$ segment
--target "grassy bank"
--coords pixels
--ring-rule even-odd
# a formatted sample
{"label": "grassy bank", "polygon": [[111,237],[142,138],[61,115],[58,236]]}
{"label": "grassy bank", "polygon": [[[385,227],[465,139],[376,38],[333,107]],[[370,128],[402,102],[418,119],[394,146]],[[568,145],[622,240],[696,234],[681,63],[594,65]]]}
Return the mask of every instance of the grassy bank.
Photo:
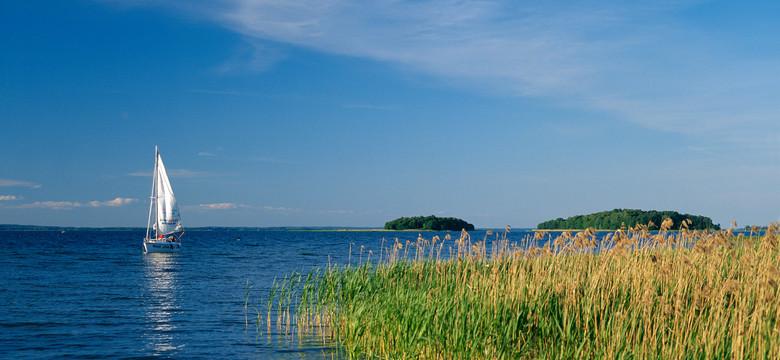
{"label": "grassy bank", "polygon": [[[367,254],[376,260],[357,267],[335,267],[317,270],[305,275],[293,275],[278,283],[268,296],[266,326],[293,326],[299,333],[320,332],[337,341],[345,357],[373,358],[492,359],[556,358],[637,359],[729,358],[776,359],[780,356],[780,303],[777,299],[780,257],[774,225],[760,241],[744,241],[735,245],[727,232],[710,233],[682,231],[652,235],[641,228],[629,232],[619,231],[609,235],[606,242],[615,246],[601,249],[593,231],[552,235],[538,231],[536,240],[546,240],[546,247],[529,247],[525,244],[510,244],[498,235],[489,249],[485,240],[473,242],[465,232],[460,239],[419,238],[416,244],[389,243],[380,254]],[[693,247],[673,247],[674,243],[695,242]]]}

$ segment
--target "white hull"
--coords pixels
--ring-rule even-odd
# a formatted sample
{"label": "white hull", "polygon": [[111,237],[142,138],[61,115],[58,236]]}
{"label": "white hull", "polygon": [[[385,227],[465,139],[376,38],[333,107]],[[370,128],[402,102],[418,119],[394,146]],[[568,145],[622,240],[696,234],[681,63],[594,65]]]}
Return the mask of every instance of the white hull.
{"label": "white hull", "polygon": [[148,253],[176,253],[181,251],[181,242],[152,241],[145,239],[144,244],[144,251]]}

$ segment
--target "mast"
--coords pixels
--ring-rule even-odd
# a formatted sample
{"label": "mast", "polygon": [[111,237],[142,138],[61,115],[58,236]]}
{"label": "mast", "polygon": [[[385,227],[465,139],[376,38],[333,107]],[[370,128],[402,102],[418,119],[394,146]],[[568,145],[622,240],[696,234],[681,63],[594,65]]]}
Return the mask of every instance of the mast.
{"label": "mast", "polygon": [[[158,153],[158,149],[155,145],[155,162],[153,174],[153,178],[152,189],[150,198],[150,202],[149,215],[147,224],[146,239],[150,239],[151,220],[153,205],[155,203],[156,197],[155,190],[157,174],[157,164],[159,156]],[[155,232],[155,238],[157,236]]]}

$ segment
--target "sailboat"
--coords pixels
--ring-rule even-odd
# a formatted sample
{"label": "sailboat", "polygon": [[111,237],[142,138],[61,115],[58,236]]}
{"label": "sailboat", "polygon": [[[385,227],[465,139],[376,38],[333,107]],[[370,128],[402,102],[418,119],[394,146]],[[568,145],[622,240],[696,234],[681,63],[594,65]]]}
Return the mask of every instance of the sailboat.
{"label": "sailboat", "polygon": [[[160,154],[156,145],[155,148],[155,164],[153,176],[153,181],[152,192],[150,200],[150,207],[146,233],[143,244],[145,252],[177,252],[181,251],[181,237],[184,232],[182,226],[181,219],[177,203]],[[178,237],[175,233],[179,233]]]}

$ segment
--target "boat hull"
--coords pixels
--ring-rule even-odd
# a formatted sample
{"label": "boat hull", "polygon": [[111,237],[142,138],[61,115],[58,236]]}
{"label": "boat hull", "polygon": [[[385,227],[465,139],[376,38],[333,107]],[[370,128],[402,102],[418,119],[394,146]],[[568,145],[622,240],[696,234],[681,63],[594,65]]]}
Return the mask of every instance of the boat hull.
{"label": "boat hull", "polygon": [[181,251],[181,242],[176,242],[154,241],[144,240],[144,251],[148,253],[177,253]]}

